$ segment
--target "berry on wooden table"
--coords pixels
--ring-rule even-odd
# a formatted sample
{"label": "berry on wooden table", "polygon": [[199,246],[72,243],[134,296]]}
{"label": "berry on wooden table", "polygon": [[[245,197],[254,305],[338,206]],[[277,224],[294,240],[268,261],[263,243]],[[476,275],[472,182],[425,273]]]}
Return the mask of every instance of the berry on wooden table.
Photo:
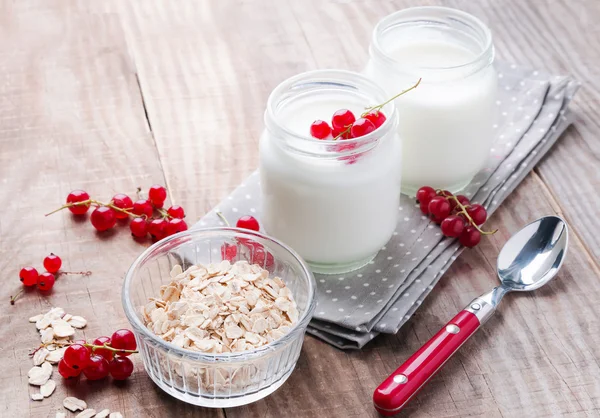
{"label": "berry on wooden table", "polygon": [[130,226],[130,230],[133,236],[140,238],[146,237],[148,233],[148,227],[147,222],[144,218],[140,217],[132,219],[132,220],[129,226]]}
{"label": "berry on wooden table", "polygon": [[106,206],[100,206],[95,209],[92,213],[90,219],[93,226],[99,231],[105,231],[115,226],[116,222],[116,215],[114,210]]}
{"label": "berry on wooden table", "polygon": [[117,356],[109,363],[109,370],[112,377],[116,380],[124,380],[128,378],[132,373],[134,368],[133,364],[129,358]]}
{"label": "berry on wooden table", "polygon": [[143,216],[144,214],[147,218],[151,218],[153,214],[153,209],[152,205],[150,201],[145,199],[140,199],[133,203],[133,207],[131,212],[139,216]]}
{"label": "berry on wooden table", "polygon": [[173,205],[167,210],[167,214],[173,218],[177,218],[182,219],[185,217],[185,213],[184,208],[178,205]]}
{"label": "berry on wooden table", "polygon": [[90,350],[83,345],[79,344],[73,344],[68,346],[64,353],[63,358],[67,366],[75,370],[82,370],[86,368],[89,362],[90,356]]}
{"label": "berry on wooden table", "polygon": [[[111,350],[103,348],[94,348],[92,353],[102,356],[109,361],[113,359],[114,354]],[[111,346],[111,338],[107,336],[102,336],[95,339],[91,344],[98,346],[102,346],[106,345]]]}
{"label": "berry on wooden table", "polygon": [[148,231],[152,237],[156,240],[160,240],[164,238],[167,233],[166,229],[167,225],[167,221],[163,219],[153,219],[148,226]]}
{"label": "berry on wooden table", "polygon": [[89,359],[87,367],[83,369],[83,373],[88,380],[99,380],[104,378],[109,375],[109,363],[107,359],[100,355],[96,354],[92,354]]}
{"label": "berry on wooden table", "polygon": [[151,186],[149,190],[149,199],[155,207],[160,208],[164,205],[164,201],[166,200],[167,194],[166,189],[162,186],[156,184]]}
{"label": "berry on wooden table", "polygon": [[21,269],[19,274],[20,280],[23,284],[25,286],[29,287],[37,285],[39,275],[37,270],[33,267],[25,267]]}
{"label": "berry on wooden table", "polygon": [[82,215],[86,213],[90,207],[90,203],[77,205],[73,205],[73,204],[86,201],[90,199],[90,197],[88,193],[82,190],[74,190],[67,195],[66,203],[73,206],[68,207],[69,211],[76,215]]}
{"label": "berry on wooden table", "polygon": [[44,268],[50,273],[54,273],[58,272],[62,264],[62,261],[60,257],[52,253],[51,254],[44,258],[43,263]]}
{"label": "berry on wooden table", "polygon": [[55,277],[52,273],[46,272],[44,272],[38,276],[37,283],[37,288],[41,291],[50,291],[54,285],[55,283]]}
{"label": "berry on wooden table", "polygon": [[252,216],[245,215],[245,216],[240,217],[236,223],[236,227],[255,231],[259,231],[260,230],[260,226],[257,220]]}
{"label": "berry on wooden table", "polygon": [[[127,329],[121,329],[114,332],[111,337],[111,347],[117,349],[134,351],[137,347],[136,341],[133,332]],[[116,355],[123,356],[129,356],[131,353],[120,351]]]}
{"label": "berry on wooden table", "polygon": [[176,234],[176,233],[184,231],[188,229],[188,227],[186,223],[183,219],[177,218],[173,218],[168,221],[167,220],[167,224],[165,228],[166,236],[168,236]]}
{"label": "berry on wooden table", "polygon": [[329,137],[332,133],[332,129],[326,121],[320,120],[315,120],[310,127],[310,133],[314,138],[321,139],[325,139]]}
{"label": "berry on wooden table", "polygon": [[[133,203],[132,199],[128,196],[124,194],[116,194],[111,201],[113,205],[120,209],[129,210],[133,209]],[[126,212],[115,211],[115,215],[117,219],[127,219],[129,216]]]}
{"label": "berry on wooden table", "polygon": [[80,369],[74,369],[70,367],[65,363],[64,358],[63,359],[59,361],[58,367],[58,371],[61,376],[66,379],[76,377],[80,375],[81,371]]}

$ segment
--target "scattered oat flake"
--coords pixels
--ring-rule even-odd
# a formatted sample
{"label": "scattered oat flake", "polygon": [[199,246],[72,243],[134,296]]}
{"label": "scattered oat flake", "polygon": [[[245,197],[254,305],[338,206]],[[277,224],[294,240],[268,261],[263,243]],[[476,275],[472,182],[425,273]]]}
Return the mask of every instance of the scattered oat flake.
{"label": "scattered oat flake", "polygon": [[75,328],[79,329],[84,328],[87,324],[87,320],[84,318],[80,316],[72,316],[69,320],[65,320],[69,323],[68,324]]}
{"label": "scattered oat flake", "polygon": [[29,370],[28,374],[29,380],[29,384],[37,386],[40,386],[44,384],[48,381],[52,374],[52,368],[51,363],[45,362],[40,366],[35,366]]}
{"label": "scattered oat flake", "polygon": [[96,415],[96,411],[93,409],[85,409],[85,410],[76,415],[76,417],[74,418],[90,418],[95,416]]}
{"label": "scattered oat flake", "polygon": [[40,387],[40,391],[42,395],[46,398],[52,395],[56,387],[56,382],[51,379],[44,384]]}
{"label": "scattered oat flake", "polygon": [[47,328],[46,328],[41,331],[41,341],[43,344],[47,344],[53,341],[54,339],[54,329],[51,327]]}
{"label": "scattered oat flake", "polygon": [[103,409],[95,415],[95,418],[105,418],[109,416],[110,412],[110,410],[108,409]]}
{"label": "scattered oat flake", "polygon": [[112,412],[114,413],[110,413],[109,418],[123,418],[123,415],[119,412]]}
{"label": "scattered oat flake", "polygon": [[78,399],[74,397],[68,397],[63,400],[63,406],[67,409],[73,412],[75,412],[79,410],[84,410],[88,407],[85,401]]}
{"label": "scattered oat flake", "polygon": [[35,352],[33,356],[33,362],[35,366],[39,366],[45,362],[47,357],[50,353],[44,346],[36,351]]}
{"label": "scattered oat flake", "polygon": [[62,319],[56,319],[51,322],[52,327],[54,331],[54,335],[59,338],[69,337],[74,335],[75,329],[67,322]]}
{"label": "scattered oat flake", "polygon": [[40,401],[44,399],[44,396],[40,393],[35,393],[31,394],[31,399],[35,401]]}
{"label": "scattered oat flake", "polygon": [[62,347],[49,352],[49,353],[45,360],[50,363],[55,364],[59,362],[63,357],[65,351],[67,347]]}
{"label": "scattered oat flake", "polygon": [[29,322],[31,323],[35,323],[42,318],[43,318],[44,315],[43,314],[39,314],[29,318]]}

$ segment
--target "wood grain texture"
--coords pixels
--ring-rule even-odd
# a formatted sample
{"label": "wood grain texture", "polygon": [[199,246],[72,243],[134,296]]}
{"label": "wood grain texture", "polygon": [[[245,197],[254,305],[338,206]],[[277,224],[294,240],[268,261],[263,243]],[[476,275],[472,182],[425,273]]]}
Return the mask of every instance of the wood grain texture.
{"label": "wood grain texture", "polygon": [[[0,416],[53,417],[66,394],[81,396],[93,407],[119,410],[129,417],[377,417],[370,400],[373,389],[471,299],[495,284],[495,256],[507,238],[529,220],[554,212],[566,217],[574,232],[567,263],[556,280],[533,295],[509,295],[496,315],[442,370],[400,416],[431,417],[493,417],[600,416],[600,282],[599,204],[600,110],[600,3],[595,0],[481,0],[376,1],[262,0],[145,0],[125,1],[28,0],[1,5],[0,21],[0,177],[3,206],[0,221],[0,265],[6,279],[0,297],[3,301],[18,289],[17,272],[22,265],[36,264],[51,250],[63,256],[68,270],[92,270],[91,278],[63,277],[50,297],[29,292],[14,308],[7,305],[0,313]],[[460,8],[481,17],[492,28],[499,58],[556,72],[573,74],[585,84],[572,105],[579,119],[489,222],[501,232],[459,258],[409,323],[396,335],[379,337],[360,352],[343,352],[308,336],[295,372],[276,393],[253,405],[221,411],[190,407],[161,393],[150,381],[138,360],[134,377],[122,388],[107,382],[74,386],[61,383],[53,397],[38,403],[30,402],[26,374],[31,365],[26,352],[38,342],[37,334],[26,318],[56,304],[88,318],[87,338],[109,333],[126,323],[118,298],[124,272],[144,246],[131,240],[123,227],[108,235],[96,235],[87,221],[77,222],[64,212],[45,219],[42,214],[59,204],[72,188],[84,188],[104,199],[155,182],[166,182],[171,199],[185,207],[190,221],[199,218],[258,166],[257,147],[265,102],[270,90],[286,77],[308,69],[334,67],[360,70],[366,61],[372,27],[380,18],[400,8],[418,5],[443,5]]]}

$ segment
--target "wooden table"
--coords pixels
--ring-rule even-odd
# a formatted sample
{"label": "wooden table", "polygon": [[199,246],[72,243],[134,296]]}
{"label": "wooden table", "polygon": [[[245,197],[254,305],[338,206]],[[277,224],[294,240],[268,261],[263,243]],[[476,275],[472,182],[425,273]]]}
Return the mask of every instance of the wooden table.
{"label": "wooden table", "polygon": [[[507,417],[600,416],[600,140],[600,2],[596,0],[433,0],[421,1],[329,0],[165,0],[107,1],[22,0],[3,3],[0,12],[0,171],[2,214],[0,218],[0,263],[3,279],[0,330],[0,416],[53,417],[67,394],[85,399],[92,408],[119,410],[127,417],[377,417],[370,400],[373,388],[468,301],[495,283],[495,256],[505,240],[523,224],[546,213],[563,215],[572,227],[570,254],[558,278],[536,294],[507,297],[497,315],[465,346],[412,402],[402,416],[458,417],[463,416]],[[26,318],[57,305],[89,319],[85,334],[90,339],[127,325],[119,297],[125,270],[146,245],[133,242],[125,226],[105,234],[96,234],[87,220],[80,223],[64,212],[46,218],[42,215],[61,204],[70,190],[80,187],[105,200],[117,192],[134,193],[136,187],[160,183],[167,185],[171,202],[185,206],[190,223],[208,211],[257,166],[257,145],[266,98],[273,87],[287,77],[308,69],[334,67],[360,70],[365,62],[371,30],[380,18],[398,9],[418,4],[457,6],[480,17],[491,26],[500,59],[576,76],[584,84],[572,105],[579,118],[549,154],[491,219],[490,226],[501,231],[458,259],[414,317],[396,336],[380,336],[361,351],[343,352],[308,336],[295,372],[278,392],[252,405],[223,411],[191,407],[162,393],[148,378],[138,357],[134,375],[123,386],[107,381],[75,384],[60,382],[55,394],[42,402],[32,402],[27,382],[28,352],[40,339]],[[19,289],[18,270],[25,265],[41,266],[42,258],[52,251],[61,255],[68,270],[92,270],[92,277],[62,276],[49,297],[31,291],[11,307],[7,298]]]}

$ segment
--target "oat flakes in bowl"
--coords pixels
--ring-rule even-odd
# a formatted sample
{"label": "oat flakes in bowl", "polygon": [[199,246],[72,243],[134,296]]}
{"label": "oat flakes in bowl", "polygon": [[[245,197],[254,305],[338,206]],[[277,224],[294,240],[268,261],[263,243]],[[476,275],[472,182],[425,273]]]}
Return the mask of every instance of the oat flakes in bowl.
{"label": "oat flakes in bowl", "polygon": [[[186,231],[163,240],[146,250],[133,264],[126,276],[123,292],[124,308],[137,339],[146,370],[154,382],[169,394],[192,404],[213,407],[237,406],[256,401],[271,393],[284,383],[291,373],[299,356],[306,328],[315,308],[315,283],[309,269],[295,252],[276,240],[252,231],[230,228],[216,228]],[[223,259],[222,248],[228,248],[227,257],[231,262]],[[233,246],[235,257],[230,257]]]}

